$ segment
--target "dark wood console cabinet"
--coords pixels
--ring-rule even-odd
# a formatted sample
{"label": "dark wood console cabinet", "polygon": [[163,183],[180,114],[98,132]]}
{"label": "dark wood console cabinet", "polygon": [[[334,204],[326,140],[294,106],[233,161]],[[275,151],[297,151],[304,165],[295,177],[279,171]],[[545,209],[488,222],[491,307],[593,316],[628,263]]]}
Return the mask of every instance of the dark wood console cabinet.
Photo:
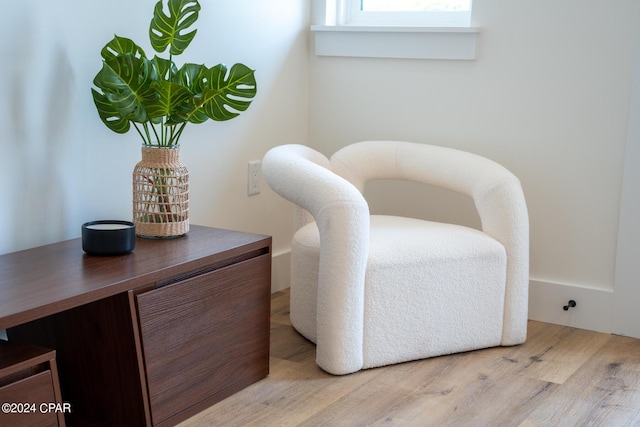
{"label": "dark wood console cabinet", "polygon": [[83,254],[79,239],[0,256],[0,329],[6,329],[10,343],[35,345],[55,351],[62,401],[70,404],[71,412],[64,415],[67,425],[116,425],[131,426],[174,425],[268,375],[271,256],[271,237],[197,226],[193,226],[186,236],[170,240],[137,239],[134,253],[112,257],[96,257]]}

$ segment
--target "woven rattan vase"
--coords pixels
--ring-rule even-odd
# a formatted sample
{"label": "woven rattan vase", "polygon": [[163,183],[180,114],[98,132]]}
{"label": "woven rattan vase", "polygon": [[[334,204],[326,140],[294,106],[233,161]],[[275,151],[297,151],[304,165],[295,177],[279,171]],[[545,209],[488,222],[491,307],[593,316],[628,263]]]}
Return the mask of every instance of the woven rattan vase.
{"label": "woven rattan vase", "polygon": [[133,173],[133,217],[136,228],[136,234],[141,237],[154,238],[168,238],[181,236],[189,232],[189,174],[187,168],[179,159],[179,147],[166,148],[162,147],[142,146],[142,160],[136,164]]}

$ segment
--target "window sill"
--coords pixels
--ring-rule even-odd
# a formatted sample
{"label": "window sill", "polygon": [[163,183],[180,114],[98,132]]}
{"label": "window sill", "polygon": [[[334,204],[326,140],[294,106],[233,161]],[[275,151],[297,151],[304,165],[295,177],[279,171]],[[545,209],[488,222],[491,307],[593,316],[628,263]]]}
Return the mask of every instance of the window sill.
{"label": "window sill", "polygon": [[315,55],[320,56],[328,56],[388,58],[425,59],[466,60],[476,60],[476,46],[479,29],[474,27],[432,27],[368,26],[336,26],[314,25],[310,29],[315,35]]}

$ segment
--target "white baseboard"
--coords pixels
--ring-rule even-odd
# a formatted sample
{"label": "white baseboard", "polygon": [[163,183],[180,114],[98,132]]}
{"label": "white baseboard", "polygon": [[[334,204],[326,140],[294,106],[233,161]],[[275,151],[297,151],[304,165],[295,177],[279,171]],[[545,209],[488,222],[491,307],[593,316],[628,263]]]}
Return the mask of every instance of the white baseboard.
{"label": "white baseboard", "polygon": [[[529,296],[529,319],[601,332],[612,333],[613,290],[606,290],[590,288],[574,285],[547,282],[533,279],[530,281]],[[562,309],[571,300],[576,301],[576,306],[566,311]]]}
{"label": "white baseboard", "polygon": [[271,292],[274,293],[286,289],[290,287],[290,252],[288,251],[283,253],[272,256]]}

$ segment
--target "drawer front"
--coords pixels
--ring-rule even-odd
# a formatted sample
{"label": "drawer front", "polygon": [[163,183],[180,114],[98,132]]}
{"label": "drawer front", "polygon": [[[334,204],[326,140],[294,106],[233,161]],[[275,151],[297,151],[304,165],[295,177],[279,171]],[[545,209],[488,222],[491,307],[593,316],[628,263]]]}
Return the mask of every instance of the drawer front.
{"label": "drawer front", "polygon": [[153,424],[157,424],[243,381],[251,377],[264,377],[268,374],[269,354],[270,271],[271,256],[267,254],[173,284],[137,295],[138,312]]}
{"label": "drawer front", "polygon": [[[57,414],[54,412],[41,412],[40,404],[56,403],[53,386],[51,371],[47,370],[37,374],[4,386],[0,388],[0,403],[16,404],[13,409],[17,412],[4,413],[4,411],[0,413],[0,426],[26,427],[57,426]],[[25,409],[24,404],[29,404]]]}

